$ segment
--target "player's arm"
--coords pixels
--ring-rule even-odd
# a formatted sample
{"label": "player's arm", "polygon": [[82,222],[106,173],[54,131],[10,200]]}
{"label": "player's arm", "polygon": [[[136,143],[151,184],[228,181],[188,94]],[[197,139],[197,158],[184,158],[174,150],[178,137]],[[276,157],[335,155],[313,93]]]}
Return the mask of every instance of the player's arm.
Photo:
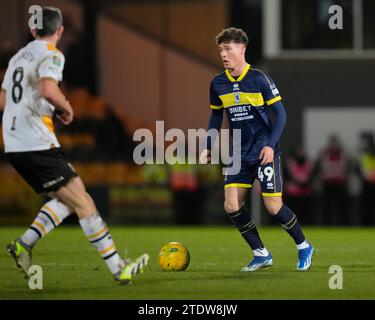
{"label": "player's arm", "polygon": [[3,89],[1,89],[0,94],[0,111],[3,111],[6,103],[6,91]]}
{"label": "player's arm", "polygon": [[262,165],[272,162],[274,157],[274,150],[284,128],[286,121],[286,114],[285,109],[281,101],[281,97],[277,88],[273,80],[267,75],[261,72],[260,73],[258,79],[258,86],[265,102],[266,106],[275,113],[275,122],[272,126],[272,131],[267,145],[262,149],[259,157]]}
{"label": "player's arm", "polygon": [[[212,109],[211,114],[209,121],[208,128],[208,133],[207,138],[206,147],[202,152],[200,158],[200,162],[201,164],[205,164],[209,162],[210,161],[211,151],[214,143],[218,135],[218,133],[221,127],[223,116],[223,109]],[[215,130],[210,130],[213,129]]]}
{"label": "player's arm", "polygon": [[275,120],[273,124],[272,129],[268,143],[262,150],[260,154],[261,164],[263,165],[272,162],[274,157],[274,152],[276,145],[279,140],[284,129],[287,117],[286,114],[285,109],[281,101],[277,101],[279,102],[274,103],[270,108],[275,115]]}
{"label": "player's arm", "polygon": [[58,84],[62,79],[63,70],[65,62],[65,58],[61,52],[51,51],[45,58],[41,64],[38,69],[40,80],[40,92],[41,96],[45,98],[49,103],[55,107],[58,112],[57,118],[64,124],[66,125],[70,124],[73,120],[73,112],[72,108],[59,88]]}
{"label": "player's arm", "polygon": [[222,103],[220,99],[215,92],[215,91],[211,82],[210,91],[210,102],[211,114],[208,125],[208,132],[206,144],[206,148],[202,150],[199,161],[202,164],[207,164],[210,160],[210,156],[212,147],[215,141],[219,131],[221,127],[223,116],[223,108]]}
{"label": "player's arm", "polygon": [[270,109],[274,114],[275,116],[275,122],[273,123],[273,127],[268,144],[268,146],[275,150],[276,145],[280,138],[286,123],[287,117],[285,109],[282,102],[278,101],[271,106]]}
{"label": "player's arm", "polygon": [[66,125],[70,124],[73,120],[73,111],[71,106],[69,102],[65,97],[61,91],[56,80],[52,78],[42,78],[40,82],[40,93],[42,97],[43,97],[59,111],[57,116],[61,122],[62,122]]}

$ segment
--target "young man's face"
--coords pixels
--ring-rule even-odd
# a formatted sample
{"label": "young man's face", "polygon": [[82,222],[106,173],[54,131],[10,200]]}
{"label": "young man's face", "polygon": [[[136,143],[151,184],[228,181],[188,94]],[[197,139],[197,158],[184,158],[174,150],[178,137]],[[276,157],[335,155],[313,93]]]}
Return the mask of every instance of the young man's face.
{"label": "young man's face", "polygon": [[232,42],[228,42],[230,43],[222,43],[218,46],[219,48],[219,52],[225,68],[228,69],[235,69],[237,65],[239,65],[245,58],[245,53],[246,47],[244,44]]}

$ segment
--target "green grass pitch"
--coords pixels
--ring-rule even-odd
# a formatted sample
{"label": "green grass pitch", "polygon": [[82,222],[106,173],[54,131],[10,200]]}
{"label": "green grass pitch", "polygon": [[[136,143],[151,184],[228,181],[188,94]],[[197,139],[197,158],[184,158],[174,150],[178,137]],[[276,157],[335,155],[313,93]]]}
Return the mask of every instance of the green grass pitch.
{"label": "green grass pitch", "polygon": [[[5,251],[5,245],[11,239],[19,236],[24,229],[18,228],[0,228],[0,299],[192,299],[364,299],[375,299],[375,229],[367,228],[305,228],[305,233],[316,249],[312,269],[306,272],[296,272],[297,253],[294,243],[280,227],[260,228],[263,240],[273,255],[274,264],[271,268],[252,273],[242,273],[238,271],[252,258],[250,251],[234,227],[112,227],[111,232],[122,256],[126,247],[130,256],[134,257],[144,252],[150,253],[150,269],[143,274],[136,277],[132,284],[122,287],[116,286],[105,265],[93,247],[85,238],[79,227],[64,227],[54,230],[47,238],[40,240],[33,253],[33,263],[43,267],[43,290],[30,290],[28,284]],[[165,272],[160,270],[157,261],[158,250],[166,243],[172,241],[180,241],[189,249],[191,256],[190,266],[183,272]],[[340,265],[343,270],[343,290],[333,290],[328,287],[329,278],[333,275],[328,272],[330,265]]]}

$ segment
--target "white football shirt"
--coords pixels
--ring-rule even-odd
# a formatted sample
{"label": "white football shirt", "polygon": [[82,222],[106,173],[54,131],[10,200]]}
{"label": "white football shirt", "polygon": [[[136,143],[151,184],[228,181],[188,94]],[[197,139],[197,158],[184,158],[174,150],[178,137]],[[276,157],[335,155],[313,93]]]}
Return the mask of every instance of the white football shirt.
{"label": "white football shirt", "polygon": [[50,78],[61,82],[65,60],[64,55],[51,44],[43,40],[34,40],[21,49],[11,58],[1,87],[6,91],[6,101],[2,123],[5,152],[18,152],[46,150],[60,146],[55,135],[52,119],[53,113],[55,108],[44,98],[40,94],[39,86],[41,78]]}

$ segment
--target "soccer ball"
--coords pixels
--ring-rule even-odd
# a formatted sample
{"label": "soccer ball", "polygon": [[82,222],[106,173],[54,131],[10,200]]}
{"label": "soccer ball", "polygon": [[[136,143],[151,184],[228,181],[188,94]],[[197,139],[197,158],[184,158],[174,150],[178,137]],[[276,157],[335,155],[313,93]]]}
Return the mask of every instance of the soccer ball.
{"label": "soccer ball", "polygon": [[190,256],[189,252],[185,246],[178,242],[171,242],[166,244],[161,248],[159,253],[158,260],[160,267],[165,271],[184,271],[188,267],[190,260]]}

